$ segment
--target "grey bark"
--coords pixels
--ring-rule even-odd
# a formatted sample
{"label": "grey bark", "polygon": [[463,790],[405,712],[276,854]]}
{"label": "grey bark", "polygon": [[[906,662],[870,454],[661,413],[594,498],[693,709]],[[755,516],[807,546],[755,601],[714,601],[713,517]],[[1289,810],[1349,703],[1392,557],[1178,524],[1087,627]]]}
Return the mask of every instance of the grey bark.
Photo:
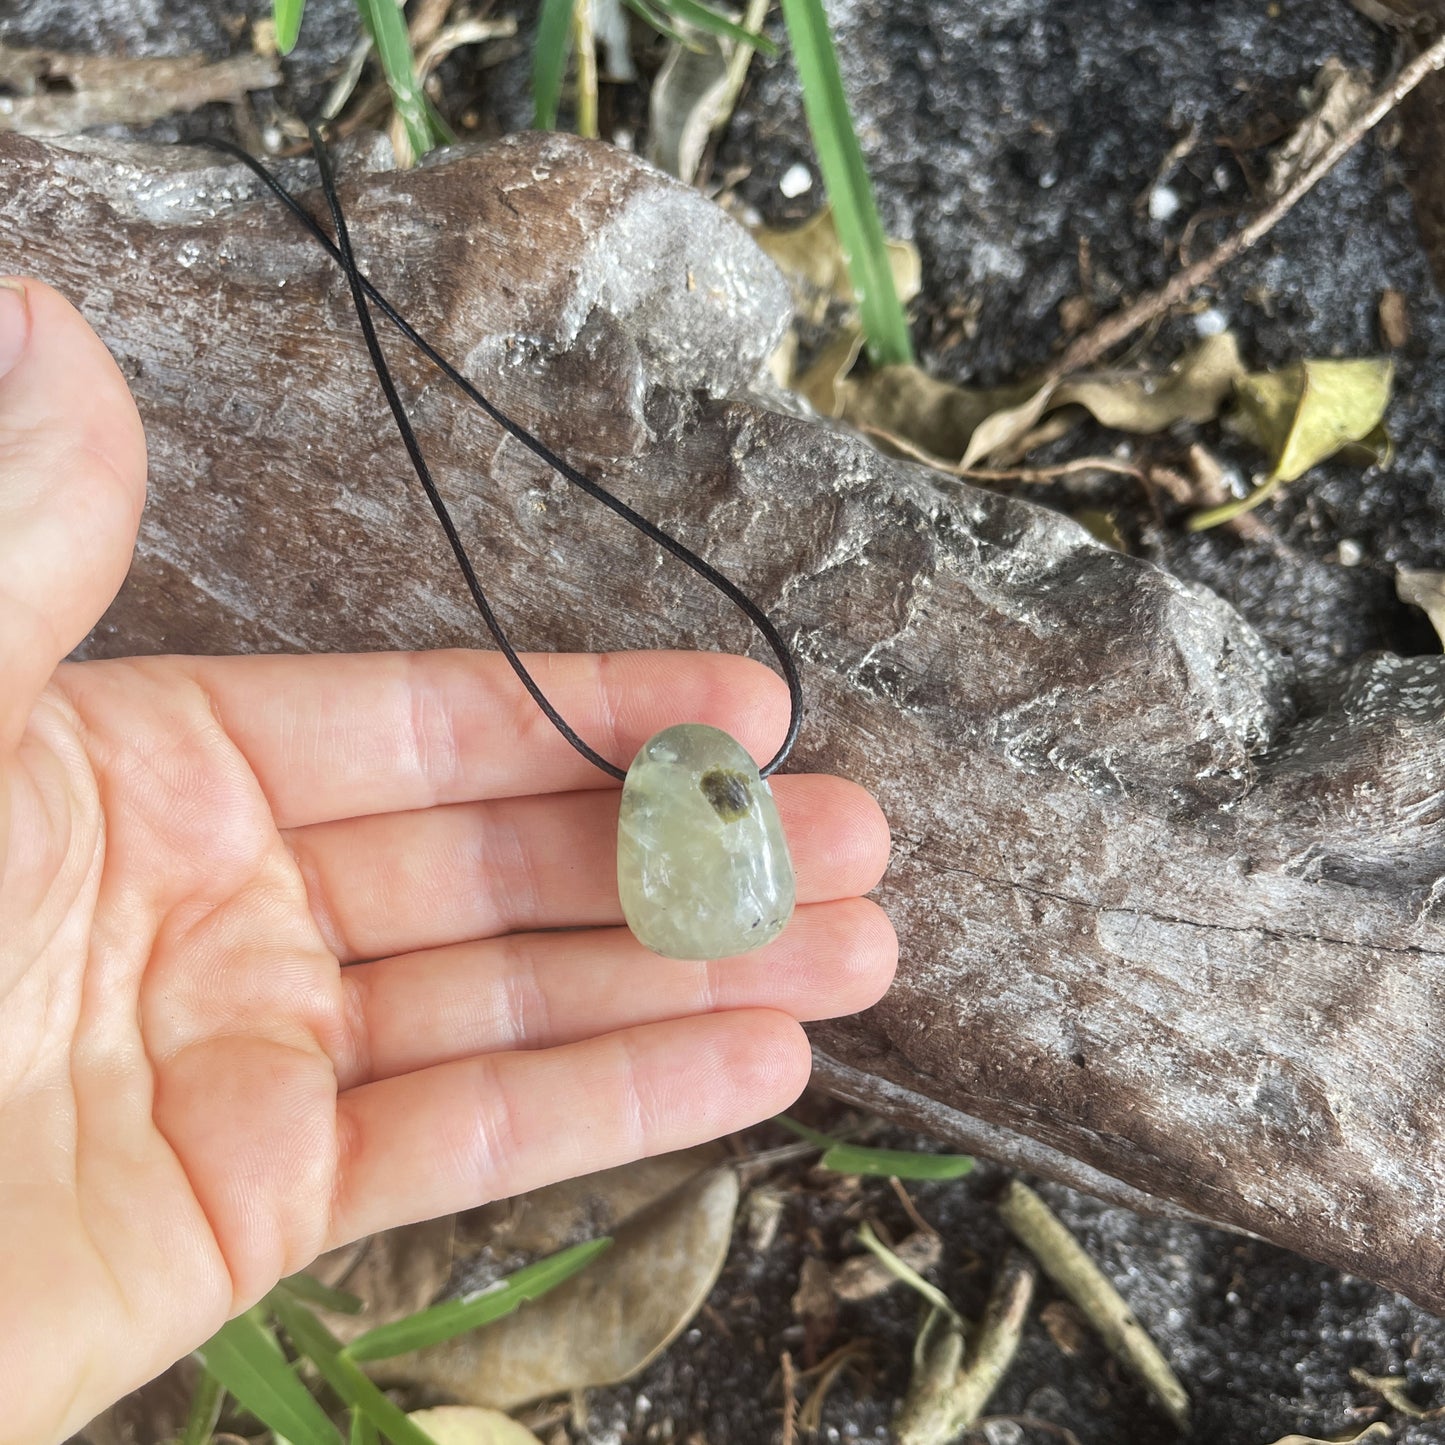
{"label": "grey bark", "polygon": [[[823,1079],[849,1098],[1075,1184],[1250,1231],[1445,1308],[1445,1165],[1441,1109],[1445,761],[1441,658],[1364,657],[1304,695],[1287,664],[1219,597],[1098,545],[1066,517],[945,481],[781,407],[755,384],[788,309],[782,282],[745,235],[704,200],[620,153],[559,137],[522,136],[406,174],[365,174],[344,189],[363,265],[421,329],[507,408],[743,584],[792,638],[806,672],[810,710],[793,766],[847,773],[877,792],[895,828],[895,859],[881,891],[904,947],[897,985],[868,1015],[814,1029]],[[122,364],[147,423],[153,481],[132,577],[86,647],[89,654],[477,646],[480,632],[394,438],[337,272],[247,176],[200,153],[0,138],[0,267],[38,274],[75,298]],[[436,376],[389,342],[419,428],[518,645],[564,649],[668,645],[752,649],[747,623],[460,403]]]}

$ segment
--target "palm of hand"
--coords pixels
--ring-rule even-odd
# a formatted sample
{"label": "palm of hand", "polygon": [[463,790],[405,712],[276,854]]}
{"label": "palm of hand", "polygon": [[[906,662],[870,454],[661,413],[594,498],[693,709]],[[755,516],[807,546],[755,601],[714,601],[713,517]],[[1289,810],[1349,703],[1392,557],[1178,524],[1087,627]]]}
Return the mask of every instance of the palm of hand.
{"label": "palm of hand", "polygon": [[[25,1303],[0,1324],[0,1397],[21,1401],[4,1439],[54,1438],[197,1344],[286,1273],[347,1239],[741,1127],[786,1105],[806,1078],[807,1046],[795,1021],[865,1007],[887,986],[895,946],[883,915],[860,897],[882,871],[887,830],[865,793],[833,778],[779,778],[778,801],[795,851],[801,909],[770,949],[719,965],[680,964],[646,955],[621,928],[611,870],[617,794],[549,729],[494,655],[140,660],[52,667],[104,607],[127,563],[144,470],[134,412],[107,355],[59,297],[31,283],[29,340],[0,387],[0,538],[14,609],[0,610],[0,656],[18,687],[0,706],[0,1236],[25,1243],[0,1259],[0,1296]],[[652,730],[685,717],[717,723],[765,756],[786,721],[782,686],[755,665],[721,657],[657,655],[539,660],[542,683],[581,732],[612,757],[628,758]],[[67,394],[88,396],[83,417],[56,400],[62,373]]]}

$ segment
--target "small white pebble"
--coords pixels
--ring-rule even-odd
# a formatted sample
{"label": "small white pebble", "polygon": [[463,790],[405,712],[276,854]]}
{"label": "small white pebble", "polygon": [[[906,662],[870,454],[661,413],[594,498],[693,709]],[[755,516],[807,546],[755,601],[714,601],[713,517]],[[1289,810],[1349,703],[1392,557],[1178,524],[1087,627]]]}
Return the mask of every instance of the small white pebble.
{"label": "small white pebble", "polygon": [[1228,188],[1231,178],[1231,173],[1227,165],[1221,164],[1212,172],[1212,180],[1217,189],[1222,191]]}
{"label": "small white pebble", "polygon": [[779,188],[784,197],[791,199],[804,195],[812,189],[814,182],[812,173],[807,165],[799,162],[789,167],[779,181]]}
{"label": "small white pebble", "polygon": [[1161,222],[1168,221],[1177,213],[1181,205],[1180,196],[1171,188],[1164,185],[1157,185],[1150,192],[1148,203],[1150,219]]}
{"label": "small white pebble", "polygon": [[1217,308],[1211,307],[1195,315],[1194,327],[1199,337],[1210,337],[1220,335],[1227,329],[1228,320],[1224,313]]}
{"label": "small white pebble", "polygon": [[613,137],[613,143],[617,148],[627,151],[635,150],[636,137],[634,132],[631,128],[623,127],[614,128]]}
{"label": "small white pebble", "polygon": [[1341,566],[1352,567],[1359,565],[1363,558],[1363,549],[1359,543],[1352,539],[1344,539],[1338,545],[1338,559]]}
{"label": "small white pebble", "polygon": [[1058,178],[1058,172],[1052,169],[1043,172],[1039,178],[1039,185],[1041,189],[1050,189],[1057,184]]}

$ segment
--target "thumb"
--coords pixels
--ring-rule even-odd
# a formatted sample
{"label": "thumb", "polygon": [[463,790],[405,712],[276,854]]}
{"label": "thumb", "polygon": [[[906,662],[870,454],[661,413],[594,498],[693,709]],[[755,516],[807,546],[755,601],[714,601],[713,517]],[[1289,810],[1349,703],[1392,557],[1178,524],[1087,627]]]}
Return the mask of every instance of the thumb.
{"label": "thumb", "polygon": [[57,665],[87,633],[115,595],[128,568],[144,498],[145,446],[140,420],[120,372],[104,346],[79,313],[52,289],[34,280],[0,279],[0,753],[17,744],[35,701]]}

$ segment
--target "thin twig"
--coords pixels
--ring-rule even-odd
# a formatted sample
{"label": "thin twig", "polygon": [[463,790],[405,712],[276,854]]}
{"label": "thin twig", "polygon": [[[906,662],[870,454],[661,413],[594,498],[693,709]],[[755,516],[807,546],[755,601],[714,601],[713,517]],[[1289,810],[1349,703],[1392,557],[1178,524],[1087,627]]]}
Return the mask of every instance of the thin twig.
{"label": "thin twig", "polygon": [[895,1176],[890,1176],[889,1183],[914,1226],[923,1234],[934,1238],[938,1238],[938,1230],[922,1216],[901,1180]]}
{"label": "thin twig", "polygon": [[1011,1183],[998,1207],[1004,1224],[1033,1255],[1052,1280],[1085,1315],[1113,1354],[1142,1381],[1149,1393],[1181,1432],[1187,1432],[1190,1412],[1189,1396],[1166,1360],[1107,1277],[1069,1231],[1035,1192],[1016,1180]]}
{"label": "thin twig", "polygon": [[829,1392],[841,1373],[857,1360],[869,1356],[869,1347],[865,1342],[854,1340],[838,1348],[817,1365],[799,1373],[798,1378],[802,1382],[816,1375],[816,1382],[799,1412],[797,1422],[800,1429],[813,1434],[821,1429],[823,1409]]}
{"label": "thin twig", "polygon": [[1053,379],[1089,367],[1134,332],[1187,299],[1188,295],[1264,237],[1352,148],[1430,74],[1445,67],[1445,35],[1441,36],[1385,85],[1366,108],[1264,210],[1199,261],[1177,273],[1161,289],[1142,297],[1069,345],[1049,374]]}
{"label": "thin twig", "polygon": [[781,1379],[783,1400],[782,1407],[782,1445],[795,1445],[797,1420],[796,1375],[790,1352],[785,1350],[780,1355]]}

